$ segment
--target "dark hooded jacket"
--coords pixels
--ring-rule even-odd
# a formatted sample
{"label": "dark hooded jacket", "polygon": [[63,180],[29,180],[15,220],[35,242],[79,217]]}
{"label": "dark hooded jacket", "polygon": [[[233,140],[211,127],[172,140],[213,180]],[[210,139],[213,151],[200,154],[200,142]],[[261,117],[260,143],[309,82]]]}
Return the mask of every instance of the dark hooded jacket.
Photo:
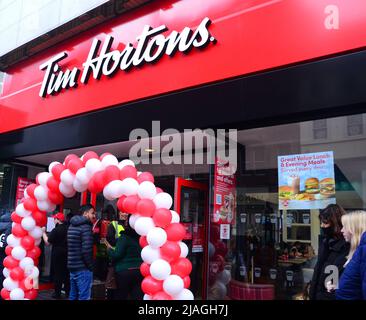
{"label": "dark hooded jacket", "polygon": [[7,245],[6,238],[10,235],[12,226],[11,215],[10,213],[6,213],[0,217],[0,250],[4,252],[5,255],[5,249]]}
{"label": "dark hooded jacket", "polygon": [[67,266],[70,272],[75,272],[85,270],[93,271],[93,242],[92,223],[88,219],[83,216],[78,215],[71,218],[70,223],[67,234],[68,258]]}

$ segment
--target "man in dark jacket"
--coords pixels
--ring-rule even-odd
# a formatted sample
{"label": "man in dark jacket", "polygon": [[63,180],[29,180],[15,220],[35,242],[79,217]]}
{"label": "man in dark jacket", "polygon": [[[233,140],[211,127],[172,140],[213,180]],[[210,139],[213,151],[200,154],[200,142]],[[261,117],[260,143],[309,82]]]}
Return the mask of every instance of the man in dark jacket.
{"label": "man in dark jacket", "polygon": [[55,288],[54,294],[52,297],[56,299],[60,299],[62,287],[64,284],[65,294],[68,297],[70,289],[69,280],[69,273],[67,269],[67,234],[68,226],[65,222],[65,217],[63,213],[59,212],[53,216],[55,223],[55,228],[47,235],[44,228],[43,239],[46,245],[52,244],[51,272]]}
{"label": "man in dark jacket", "polygon": [[82,206],[79,211],[79,214],[71,218],[67,235],[68,255],[68,263],[67,265],[70,272],[70,282],[71,286],[69,298],[71,300],[90,300],[91,296],[91,291],[93,276],[93,239],[92,226],[95,219],[95,208],[90,204]]}
{"label": "man in dark jacket", "polygon": [[4,267],[3,266],[3,260],[4,260],[6,256],[5,249],[7,245],[6,238],[10,235],[12,226],[11,216],[10,212],[5,212],[0,218],[0,289],[2,288],[4,279],[3,272]]}

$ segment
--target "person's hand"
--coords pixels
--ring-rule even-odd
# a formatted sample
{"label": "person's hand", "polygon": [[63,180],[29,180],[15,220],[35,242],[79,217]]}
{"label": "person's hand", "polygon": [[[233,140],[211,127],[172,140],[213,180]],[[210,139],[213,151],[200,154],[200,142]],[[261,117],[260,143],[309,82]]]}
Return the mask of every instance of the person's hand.
{"label": "person's hand", "polygon": [[326,285],[327,291],[330,293],[334,292],[336,290],[336,286],[334,284],[333,285],[331,281],[328,281]]}
{"label": "person's hand", "polygon": [[46,233],[46,227],[43,227],[41,228],[43,233]]}

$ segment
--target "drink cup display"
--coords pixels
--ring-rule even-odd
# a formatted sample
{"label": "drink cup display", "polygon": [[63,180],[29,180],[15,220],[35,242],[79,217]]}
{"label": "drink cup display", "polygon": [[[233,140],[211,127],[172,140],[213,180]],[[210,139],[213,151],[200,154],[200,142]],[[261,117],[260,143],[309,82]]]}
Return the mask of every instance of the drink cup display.
{"label": "drink cup display", "polygon": [[254,273],[256,278],[259,278],[261,275],[261,268],[257,267],[254,269],[256,271]]}
{"label": "drink cup display", "polygon": [[255,221],[257,224],[261,223],[262,214],[258,213],[259,214],[255,214]]}
{"label": "drink cup display", "polygon": [[286,272],[286,278],[288,282],[293,281],[294,272],[289,270],[287,271]]}
{"label": "drink cup display", "polygon": [[304,224],[309,224],[310,222],[310,215],[308,214],[304,214],[302,215],[303,221]]}
{"label": "drink cup display", "polygon": [[277,277],[277,270],[275,269],[271,269],[269,270],[270,278],[271,280],[275,280]]}
{"label": "drink cup display", "polygon": [[241,213],[240,215],[241,223],[246,223],[247,218],[247,214],[245,213]]}
{"label": "drink cup display", "polygon": [[296,175],[290,175],[288,178],[288,186],[290,186],[292,190],[292,193],[295,195],[300,193],[300,177]]}

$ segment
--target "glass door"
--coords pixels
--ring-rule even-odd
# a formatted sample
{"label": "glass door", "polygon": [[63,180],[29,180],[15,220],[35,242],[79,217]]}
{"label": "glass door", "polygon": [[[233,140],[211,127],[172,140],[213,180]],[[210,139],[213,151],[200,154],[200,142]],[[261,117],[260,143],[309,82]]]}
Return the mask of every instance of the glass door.
{"label": "glass door", "polygon": [[176,178],[175,183],[175,211],[180,214],[181,223],[186,227],[187,233],[184,241],[187,245],[189,249],[189,255],[186,257],[192,262],[191,283],[190,287],[196,299],[206,299],[207,295],[206,290],[206,282],[208,255],[207,249],[208,237],[207,227],[208,225],[208,186],[205,184],[181,178]]}

